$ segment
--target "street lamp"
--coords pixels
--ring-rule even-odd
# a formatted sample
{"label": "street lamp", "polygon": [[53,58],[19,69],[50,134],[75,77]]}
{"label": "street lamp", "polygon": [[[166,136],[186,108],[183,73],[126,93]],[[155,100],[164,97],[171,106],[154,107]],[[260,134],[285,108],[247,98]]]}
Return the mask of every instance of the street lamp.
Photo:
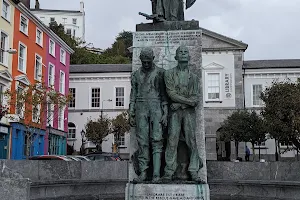
{"label": "street lamp", "polygon": [[17,52],[17,50],[15,49],[11,49],[11,48],[7,50],[1,49],[0,48],[1,51],[6,52],[10,54],[16,54]]}
{"label": "street lamp", "polygon": [[105,100],[102,100],[102,104],[101,115],[101,120],[103,117],[103,105],[104,101],[106,101],[111,102],[112,100],[113,99],[109,99]]}

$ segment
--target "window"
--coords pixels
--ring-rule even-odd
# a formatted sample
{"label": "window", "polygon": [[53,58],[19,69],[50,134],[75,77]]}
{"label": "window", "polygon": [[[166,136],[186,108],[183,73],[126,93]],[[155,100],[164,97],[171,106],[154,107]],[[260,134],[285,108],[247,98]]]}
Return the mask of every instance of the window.
{"label": "window", "polygon": [[50,18],[50,23],[55,22],[55,18],[53,17]]}
{"label": "window", "polygon": [[64,64],[65,66],[66,62],[66,54],[65,50],[61,48],[60,51],[60,62]]}
{"label": "window", "polygon": [[8,53],[3,51],[8,49],[8,35],[2,32],[1,31],[1,36],[0,47],[1,51],[0,49],[0,63],[7,66],[8,64]]}
{"label": "window", "polygon": [[55,68],[53,64],[49,63],[48,72],[48,85],[49,87],[54,86],[54,72],[55,72],[54,68]]}
{"label": "window", "polygon": [[43,46],[43,32],[39,29],[37,27],[36,32],[36,43],[41,46]]}
{"label": "window", "polygon": [[50,39],[49,42],[49,53],[53,56],[55,57],[55,42],[54,41]]}
{"label": "window", "polygon": [[36,123],[39,123],[40,121],[40,117],[41,105],[35,105],[37,106],[33,106],[32,111],[32,121]]}
{"label": "window", "polygon": [[262,92],[262,85],[252,85],[252,102],[253,106],[262,106],[262,101],[260,97],[260,96]]}
{"label": "window", "polygon": [[280,146],[293,146],[293,144],[290,140],[289,142],[283,141],[285,142],[280,142]]}
{"label": "window", "polygon": [[92,88],[91,105],[92,108],[100,108],[100,88]]}
{"label": "window", "polygon": [[58,128],[62,130],[64,129],[64,109],[63,108],[59,108],[58,119]]}
{"label": "window", "polygon": [[16,114],[21,118],[25,117],[24,116],[23,113],[24,115],[24,100],[22,96],[23,91],[23,87],[19,86],[18,85],[17,90],[16,109]]}
{"label": "window", "polygon": [[28,33],[28,19],[26,18],[22,15],[21,14],[20,25],[20,31],[27,35]]}
{"label": "window", "polygon": [[69,92],[72,96],[72,98],[69,103],[69,107],[71,108],[75,108],[75,107],[76,103],[75,105],[76,101],[75,97],[76,95],[76,89],[74,88],[69,88]]}
{"label": "window", "polygon": [[68,124],[68,137],[66,138],[71,139],[76,139],[76,127],[74,123],[70,122]]}
{"label": "window", "polygon": [[115,134],[115,142],[120,146],[124,146],[125,144],[125,136],[123,135]]}
{"label": "window", "polygon": [[265,142],[262,142],[258,143],[260,142],[255,142],[255,146],[265,146],[266,145]]}
{"label": "window", "polygon": [[40,81],[42,80],[42,57],[41,57],[38,55],[36,55],[35,68],[35,80]]}
{"label": "window", "polygon": [[60,71],[60,78],[59,87],[59,91],[61,94],[65,94],[65,73],[62,71]]}
{"label": "window", "polygon": [[77,24],[77,20],[78,19],[74,18],[72,20],[73,25],[76,25]]}
{"label": "window", "polygon": [[10,21],[10,9],[11,11],[10,5],[7,0],[2,0],[3,4],[2,2],[2,14],[1,16],[8,21]]}
{"label": "window", "polygon": [[116,103],[116,107],[124,107],[124,87],[117,87],[115,88],[116,96],[116,101],[115,99]]}
{"label": "window", "polygon": [[72,29],[71,31],[71,29],[67,29],[66,32],[67,35],[71,36]]}
{"label": "window", "polygon": [[73,37],[77,36],[76,35],[76,30],[74,28],[73,33]]}
{"label": "window", "polygon": [[220,73],[207,73],[207,99],[209,100],[216,101],[220,100]]}
{"label": "window", "polygon": [[53,123],[54,109],[54,105],[50,104],[52,103],[47,103],[47,125],[53,127]]}
{"label": "window", "polygon": [[18,70],[24,73],[26,73],[26,69],[27,55],[27,47],[24,45],[20,43],[19,46],[19,57],[18,62],[19,60],[18,66]]}
{"label": "window", "polygon": [[63,22],[63,24],[66,24],[67,22],[67,18],[62,18]]}

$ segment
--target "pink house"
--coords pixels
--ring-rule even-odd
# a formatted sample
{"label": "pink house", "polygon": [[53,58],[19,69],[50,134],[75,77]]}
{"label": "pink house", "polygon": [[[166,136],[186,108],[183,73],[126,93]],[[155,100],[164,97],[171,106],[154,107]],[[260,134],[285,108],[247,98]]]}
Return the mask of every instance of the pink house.
{"label": "pink house", "polygon": [[[46,35],[47,52],[45,65],[46,69],[44,75],[45,79],[45,83],[48,87],[52,87],[63,95],[68,95],[69,91],[69,77],[70,59],[70,55],[73,51],[69,48],[68,48],[63,44],[61,44],[54,39]],[[59,109],[58,107],[54,107],[54,105],[48,105],[46,134],[45,139],[45,144],[44,146],[45,154],[54,155],[66,155],[67,145],[68,117],[68,111],[67,107],[63,109]]]}

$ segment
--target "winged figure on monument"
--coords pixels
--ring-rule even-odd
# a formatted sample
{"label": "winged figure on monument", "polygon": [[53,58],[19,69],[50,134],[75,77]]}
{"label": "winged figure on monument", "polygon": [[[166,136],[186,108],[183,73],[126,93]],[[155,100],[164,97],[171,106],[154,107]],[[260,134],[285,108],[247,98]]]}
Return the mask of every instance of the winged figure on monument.
{"label": "winged figure on monument", "polygon": [[154,22],[171,21],[184,21],[184,5],[185,3],[185,8],[188,9],[193,6],[196,1],[197,0],[185,0],[186,1],[184,4],[184,0],[149,0],[152,2],[152,15],[145,14],[140,12],[139,14],[146,17],[147,19],[151,20],[151,18]]}

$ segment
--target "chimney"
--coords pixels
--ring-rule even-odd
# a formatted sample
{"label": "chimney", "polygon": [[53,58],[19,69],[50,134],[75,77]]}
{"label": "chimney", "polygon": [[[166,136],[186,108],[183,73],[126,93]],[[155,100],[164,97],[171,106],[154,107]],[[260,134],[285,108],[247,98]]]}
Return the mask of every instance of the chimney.
{"label": "chimney", "polygon": [[80,3],[80,12],[82,12],[83,14],[84,10],[84,2],[82,0]]}
{"label": "chimney", "polygon": [[20,0],[20,2],[22,2],[29,10],[30,8],[30,0]]}
{"label": "chimney", "polygon": [[40,5],[39,0],[36,0],[35,7],[36,10],[39,10],[40,9]]}

